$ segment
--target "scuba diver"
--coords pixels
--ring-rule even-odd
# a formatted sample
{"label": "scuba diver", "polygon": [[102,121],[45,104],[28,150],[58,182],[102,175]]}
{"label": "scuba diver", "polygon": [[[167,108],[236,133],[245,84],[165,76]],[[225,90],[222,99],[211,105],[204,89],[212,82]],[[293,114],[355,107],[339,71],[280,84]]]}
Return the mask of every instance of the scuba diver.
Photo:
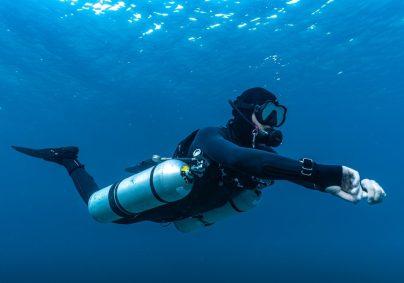
{"label": "scuba diver", "polygon": [[205,227],[231,215],[246,211],[254,207],[261,197],[262,190],[278,180],[286,180],[310,189],[331,194],[349,202],[356,203],[364,198],[371,204],[380,203],[386,195],[381,186],[373,180],[365,179],[361,180],[358,171],[345,166],[321,164],[309,158],[296,160],[277,154],[274,149],[282,144],[283,135],[279,128],[286,122],[287,108],[280,103],[274,94],[263,88],[256,87],[246,90],[233,101],[229,101],[232,108],[232,117],[225,127],[207,127],[194,131],[179,143],[172,157],[168,158],[156,156],[126,170],[135,174],[124,180],[100,189],[78,158],[79,149],[73,146],[57,148],[35,149],[13,146],[19,152],[61,165],[65,168],[72,179],[78,192],[88,207],[90,213],[97,221],[127,224],[148,221],[163,223],[173,222],[179,231],[188,232],[200,227]]}

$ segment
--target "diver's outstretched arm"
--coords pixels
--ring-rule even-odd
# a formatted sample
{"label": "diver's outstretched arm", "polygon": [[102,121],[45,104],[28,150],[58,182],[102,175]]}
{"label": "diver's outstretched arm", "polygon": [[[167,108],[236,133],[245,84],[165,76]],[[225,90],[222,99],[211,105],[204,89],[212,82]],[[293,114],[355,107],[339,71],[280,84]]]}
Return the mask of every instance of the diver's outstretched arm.
{"label": "diver's outstretched arm", "polygon": [[275,180],[286,180],[301,184],[307,188],[314,189],[332,194],[345,200],[355,203],[366,197],[370,204],[380,203],[386,195],[383,189],[375,181],[365,179],[361,181],[359,174],[356,170],[344,166],[328,165],[316,163],[310,159],[296,160],[282,156],[266,151],[250,148],[242,147],[226,139],[220,131],[214,128],[204,128],[199,131],[196,140],[204,154],[212,160],[233,170],[247,173],[253,176]]}
{"label": "diver's outstretched arm", "polygon": [[44,160],[56,163],[65,167],[68,173],[71,177],[73,181],[78,192],[86,204],[87,204],[90,197],[93,193],[99,189],[92,176],[88,174],[83,165],[78,160],[78,154],[79,150],[78,147],[71,146],[69,147],[53,148],[37,149],[33,149],[22,147],[12,146],[15,150],[24,154],[34,157],[44,159]]}
{"label": "diver's outstretched arm", "polygon": [[308,188],[323,191],[329,186],[340,185],[343,177],[343,173],[342,166],[319,164],[311,161],[311,166],[307,165],[301,161],[285,157],[277,154],[262,150],[240,146],[226,139],[224,135],[220,131],[215,128],[204,128],[199,131],[194,141],[206,156],[210,159],[225,167],[239,172],[243,172],[259,178],[275,180],[284,180],[309,184]]}

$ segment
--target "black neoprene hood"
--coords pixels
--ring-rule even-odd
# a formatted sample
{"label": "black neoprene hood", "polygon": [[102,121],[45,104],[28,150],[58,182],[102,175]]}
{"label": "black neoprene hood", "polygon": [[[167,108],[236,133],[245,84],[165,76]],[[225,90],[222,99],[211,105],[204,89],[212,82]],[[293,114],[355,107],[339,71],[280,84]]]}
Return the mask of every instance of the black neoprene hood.
{"label": "black neoprene hood", "polygon": [[[259,87],[255,87],[245,90],[241,95],[237,97],[235,101],[236,107],[239,102],[247,104],[256,105],[261,105],[268,101],[276,101],[277,99],[278,98],[274,94],[267,90],[263,88]],[[245,114],[249,116],[253,113],[253,109],[238,109],[240,110]],[[233,110],[233,116],[237,115],[237,111]]]}
{"label": "black neoprene hood", "polygon": [[[228,124],[235,135],[238,139],[242,145],[247,146],[251,145],[252,134],[251,134],[254,127],[252,123],[251,118],[252,114],[254,110],[253,108],[248,109],[236,106],[239,103],[254,105],[261,105],[270,100],[275,102],[278,98],[272,93],[265,89],[260,87],[255,87],[246,90],[233,101],[236,108],[242,113],[239,113],[234,107],[232,113],[233,117]],[[249,119],[251,122],[248,122],[244,119]]]}
{"label": "black neoprene hood", "polygon": [[241,101],[245,103],[255,104],[257,105],[261,105],[267,101],[269,100],[276,101],[277,99],[276,95],[265,89],[260,87],[256,87],[245,90],[241,95],[237,97],[237,101]]}

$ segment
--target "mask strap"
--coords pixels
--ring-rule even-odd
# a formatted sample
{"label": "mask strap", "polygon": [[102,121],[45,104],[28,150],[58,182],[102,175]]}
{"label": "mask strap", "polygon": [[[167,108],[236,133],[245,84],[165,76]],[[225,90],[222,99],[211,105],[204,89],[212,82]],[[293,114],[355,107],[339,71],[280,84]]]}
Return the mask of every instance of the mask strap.
{"label": "mask strap", "polygon": [[256,126],[253,122],[248,119],[238,108],[239,107],[236,107],[233,101],[229,100],[229,103],[233,109],[235,109],[246,122],[255,128]]}

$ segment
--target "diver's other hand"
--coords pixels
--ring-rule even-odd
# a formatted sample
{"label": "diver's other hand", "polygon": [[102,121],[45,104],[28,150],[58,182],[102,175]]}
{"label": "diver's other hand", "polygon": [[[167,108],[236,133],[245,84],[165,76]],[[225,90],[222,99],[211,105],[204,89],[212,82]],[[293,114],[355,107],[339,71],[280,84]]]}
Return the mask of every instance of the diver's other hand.
{"label": "diver's other hand", "polygon": [[363,190],[362,197],[367,197],[368,203],[371,204],[376,204],[381,203],[386,196],[386,194],[382,187],[376,182],[377,181],[367,179],[363,179],[361,182],[361,186]]}
{"label": "diver's other hand", "polygon": [[360,181],[360,177],[359,172],[351,168],[342,165],[342,179],[341,186],[332,186],[325,188],[325,192],[332,194],[345,200],[354,203],[356,203],[360,201],[364,195],[361,186]]}

